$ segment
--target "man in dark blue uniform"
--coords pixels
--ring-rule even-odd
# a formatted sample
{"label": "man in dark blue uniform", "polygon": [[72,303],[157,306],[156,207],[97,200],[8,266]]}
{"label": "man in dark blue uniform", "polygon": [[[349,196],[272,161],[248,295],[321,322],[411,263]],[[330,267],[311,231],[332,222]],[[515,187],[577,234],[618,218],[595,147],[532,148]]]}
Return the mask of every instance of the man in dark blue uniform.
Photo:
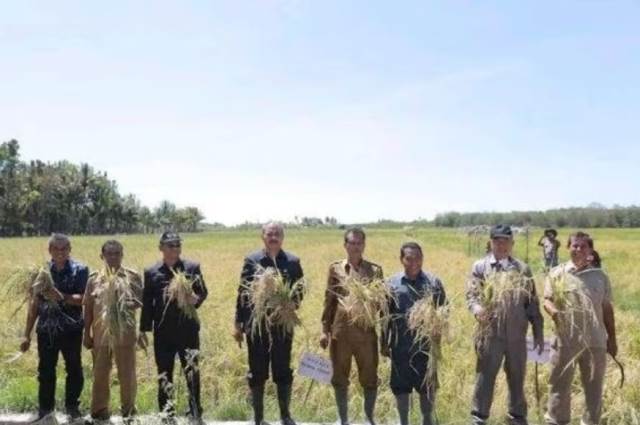
{"label": "man in dark blue uniform", "polygon": [[161,413],[165,415],[166,422],[175,423],[175,410],[173,402],[173,373],[176,354],[179,358],[186,378],[189,395],[189,417],[192,422],[202,423],[202,409],[200,395],[200,377],[198,363],[200,344],[199,336],[200,324],[198,318],[186,315],[178,306],[175,300],[169,301],[167,291],[175,272],[184,272],[192,282],[192,291],[190,302],[197,310],[209,295],[198,263],[181,259],[181,238],[176,232],[166,232],[161,236],[159,248],[164,259],[144,271],[143,305],[141,314],[140,335],[141,345],[147,346],[146,332],[153,330],[155,359],[159,377],[158,402]]}
{"label": "man in dark blue uniform", "polygon": [[82,335],[83,331],[82,306],[83,297],[89,274],[88,268],[70,258],[71,246],[69,238],[62,234],[53,234],[49,240],[49,251],[51,258],[49,266],[54,287],[32,298],[30,303],[24,338],[20,348],[24,352],[30,348],[32,330],[37,321],[36,331],[38,344],[39,420],[54,411],[55,405],[56,371],[59,355],[62,354],[66,369],[65,402],[66,412],[73,421],[81,416],[79,408],[79,398],[82,391],[84,382],[81,359]]}
{"label": "man in dark blue uniform", "polygon": [[438,277],[422,270],[423,254],[420,245],[414,242],[407,242],[401,246],[400,258],[405,270],[391,277],[388,282],[391,288],[393,296],[389,306],[392,319],[382,337],[381,350],[383,355],[391,358],[391,369],[390,386],[396,400],[401,425],[408,425],[409,405],[410,395],[414,389],[419,393],[423,425],[431,425],[438,376],[428,377],[427,370],[429,361],[428,348],[425,343],[416,340],[415,332],[408,329],[408,317],[411,309],[416,302],[425,297],[431,297],[435,305],[444,305],[446,301],[444,286]]}
{"label": "man in dark blue uniform", "polygon": [[[266,329],[266,325],[259,324],[266,331],[255,334],[251,333],[252,307],[248,299],[246,287],[253,282],[257,271],[261,268],[276,267],[290,286],[304,277],[299,258],[281,249],[284,238],[284,227],[277,223],[267,223],[262,230],[262,239],[266,247],[249,255],[244,262],[238,294],[236,308],[234,336],[240,347],[246,333],[249,362],[248,382],[251,390],[255,424],[259,425],[264,422],[264,410],[263,406],[264,386],[269,374],[269,366],[271,365],[274,381],[276,385],[282,425],[295,425],[289,410],[293,375],[290,365],[293,334],[285,332],[280,328]],[[297,305],[303,300],[301,291],[297,296]]]}

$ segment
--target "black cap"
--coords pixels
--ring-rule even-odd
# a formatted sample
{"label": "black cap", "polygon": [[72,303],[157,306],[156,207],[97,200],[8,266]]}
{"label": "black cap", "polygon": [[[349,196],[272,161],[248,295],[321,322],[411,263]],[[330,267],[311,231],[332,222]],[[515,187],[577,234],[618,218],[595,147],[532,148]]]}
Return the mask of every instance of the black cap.
{"label": "black cap", "polygon": [[162,245],[170,243],[180,243],[182,240],[178,233],[177,233],[173,231],[165,231],[161,236],[160,240],[160,244]]}
{"label": "black cap", "polygon": [[509,238],[509,239],[513,237],[513,233],[511,228],[509,225],[499,224],[498,224],[491,229],[490,233],[490,237],[491,239],[502,238]]}

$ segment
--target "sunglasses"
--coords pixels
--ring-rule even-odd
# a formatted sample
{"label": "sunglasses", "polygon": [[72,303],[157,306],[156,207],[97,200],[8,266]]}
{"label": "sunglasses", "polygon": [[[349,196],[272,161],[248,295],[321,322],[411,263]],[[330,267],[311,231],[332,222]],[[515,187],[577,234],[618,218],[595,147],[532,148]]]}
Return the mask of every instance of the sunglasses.
{"label": "sunglasses", "polygon": [[164,245],[169,248],[181,248],[181,244],[179,243],[168,243]]}

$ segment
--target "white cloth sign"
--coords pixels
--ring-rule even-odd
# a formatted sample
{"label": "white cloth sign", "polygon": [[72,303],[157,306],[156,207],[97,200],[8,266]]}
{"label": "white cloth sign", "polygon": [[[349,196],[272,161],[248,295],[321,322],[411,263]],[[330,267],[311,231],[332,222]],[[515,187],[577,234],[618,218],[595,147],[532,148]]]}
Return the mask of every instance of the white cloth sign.
{"label": "white cloth sign", "polygon": [[299,363],[298,372],[299,375],[304,376],[325,384],[330,384],[333,372],[331,361],[319,355],[308,353],[303,353]]}
{"label": "white cloth sign", "polygon": [[538,352],[538,348],[534,349],[534,343],[533,338],[527,337],[526,341],[527,345],[527,357],[528,361],[535,362],[541,364],[549,363],[550,359],[551,353],[550,341],[545,339],[544,344],[544,350],[540,355]]}

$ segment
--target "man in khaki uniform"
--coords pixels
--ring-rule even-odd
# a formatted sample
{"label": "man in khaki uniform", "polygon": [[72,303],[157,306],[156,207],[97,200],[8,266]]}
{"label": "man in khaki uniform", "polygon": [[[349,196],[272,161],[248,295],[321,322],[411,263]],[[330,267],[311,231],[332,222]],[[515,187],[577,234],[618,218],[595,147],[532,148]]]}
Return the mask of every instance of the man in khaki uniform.
{"label": "man in khaki uniform", "polygon": [[[505,225],[497,225],[491,229],[491,252],[484,258],[475,262],[467,286],[466,295],[468,307],[484,330],[482,346],[476,345],[477,360],[476,371],[476,380],[471,413],[473,425],[485,425],[489,417],[497,374],[503,362],[509,390],[508,411],[508,423],[515,425],[527,425],[527,407],[524,389],[527,356],[526,337],[529,321],[532,325],[534,338],[534,346],[541,352],[544,346],[543,333],[543,320],[540,310],[534,282],[529,267],[521,261],[511,256],[513,245],[513,236],[511,228]],[[496,306],[497,310],[490,314],[483,305],[483,291],[487,278],[495,272],[515,272],[522,276],[523,287],[521,291],[507,292],[501,296],[509,297]]]}
{"label": "man in khaki uniform", "polygon": [[323,334],[319,343],[324,350],[330,345],[330,354],[333,367],[332,385],[334,386],[336,402],[341,425],[348,425],[348,389],[352,358],[354,356],[357,365],[359,381],[364,390],[364,410],[368,423],[374,424],[374,413],[378,382],[377,370],[378,366],[378,342],[375,328],[366,329],[351,323],[351,319],[339,301],[339,298],[346,295],[344,284],[347,277],[354,277],[365,282],[383,278],[382,267],[363,259],[366,235],[360,227],[347,230],[344,236],[344,246],[347,253],[347,259],[332,263],[329,269],[327,286],[322,317]]}
{"label": "man in khaki uniform", "polygon": [[[548,424],[559,425],[569,424],[571,419],[570,405],[571,389],[576,363],[579,367],[584,390],[586,411],[583,415],[581,423],[585,425],[597,425],[600,421],[602,406],[603,385],[606,366],[606,352],[615,357],[617,352],[614,312],[611,299],[611,285],[607,275],[602,269],[593,267],[591,260],[593,253],[592,240],[588,234],[578,232],[570,237],[569,246],[571,261],[552,269],[545,283],[545,309],[551,316],[555,323],[556,337],[552,346],[550,389],[548,408],[545,419]],[[585,305],[585,310],[564,311],[554,301],[552,283],[554,279],[562,279],[565,285],[574,286],[580,295],[573,302]],[[577,296],[570,292],[568,296]]]}
{"label": "man in khaki uniform", "polygon": [[116,363],[120,388],[121,410],[125,423],[131,422],[135,411],[136,383],[136,364],[135,353],[136,339],[135,310],[142,305],[142,280],[138,273],[122,266],[123,246],[119,241],[109,240],[103,245],[101,257],[105,262],[105,266],[116,274],[118,278],[126,279],[131,289],[125,304],[132,318],[130,323],[126,324],[115,334],[111,334],[108,329],[108,324],[104,322],[104,313],[108,307],[104,301],[108,283],[102,274],[95,272],[90,275],[84,298],[84,320],[85,324],[84,341],[85,348],[92,350],[94,375],[91,406],[91,418],[96,421],[108,421],[110,417],[109,403],[110,399],[110,375],[113,358]]}

